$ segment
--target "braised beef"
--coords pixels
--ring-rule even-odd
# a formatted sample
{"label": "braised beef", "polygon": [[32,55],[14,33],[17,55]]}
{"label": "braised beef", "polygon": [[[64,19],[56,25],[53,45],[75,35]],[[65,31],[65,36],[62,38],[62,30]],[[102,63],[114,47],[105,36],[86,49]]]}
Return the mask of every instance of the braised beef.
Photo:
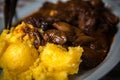
{"label": "braised beef", "polygon": [[54,24],[53,22],[53,27],[54,27],[61,31],[68,32],[72,32],[72,26],[64,22],[55,22]]}
{"label": "braised beef", "polygon": [[61,44],[61,45],[65,43],[66,43],[67,39],[64,32],[58,31],[60,30],[50,29],[52,30],[47,30],[43,36],[43,37],[45,41],[54,43]]}
{"label": "braised beef", "polygon": [[38,30],[39,34],[34,32],[35,37],[36,35],[35,46],[37,47],[44,44],[44,45],[48,42],[49,42],[65,46],[65,47],[74,46],[81,46],[84,48],[84,52],[82,56],[82,62],[81,66],[88,68],[92,68],[96,66],[102,62],[106,56],[109,50],[114,36],[117,30],[117,28],[116,26],[119,20],[115,15],[110,12],[110,10],[104,7],[104,2],[103,4],[102,0],[70,0],[66,2],[57,1],[59,2],[55,4],[54,3],[46,2],[43,5],[39,10],[39,11],[29,16],[22,20],[23,21],[26,23],[31,24],[36,28],[38,29],[42,29],[43,30],[43,34],[41,36],[41,34]]}

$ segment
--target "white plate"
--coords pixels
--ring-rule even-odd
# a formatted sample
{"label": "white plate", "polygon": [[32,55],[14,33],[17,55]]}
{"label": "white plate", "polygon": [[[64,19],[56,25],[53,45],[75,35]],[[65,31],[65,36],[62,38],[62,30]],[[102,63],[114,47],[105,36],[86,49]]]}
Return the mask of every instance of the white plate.
{"label": "white plate", "polygon": [[[118,24],[118,31],[114,38],[114,40],[111,47],[109,52],[107,56],[103,62],[95,68],[90,70],[91,71],[88,71],[80,75],[76,76],[75,80],[97,80],[99,79],[109,72],[120,60],[120,24]],[[17,11],[19,18],[22,18],[32,13],[33,12],[38,10],[41,5],[42,7],[42,4],[46,1],[50,1],[55,2],[58,0],[36,0],[33,2],[28,4],[22,8],[19,8]],[[117,3],[114,2],[114,0],[104,0],[104,3],[105,1],[107,7],[110,8],[113,13],[120,17],[120,0],[115,0]],[[3,28],[3,22],[0,18],[0,32]],[[118,2],[119,6],[117,4]]]}

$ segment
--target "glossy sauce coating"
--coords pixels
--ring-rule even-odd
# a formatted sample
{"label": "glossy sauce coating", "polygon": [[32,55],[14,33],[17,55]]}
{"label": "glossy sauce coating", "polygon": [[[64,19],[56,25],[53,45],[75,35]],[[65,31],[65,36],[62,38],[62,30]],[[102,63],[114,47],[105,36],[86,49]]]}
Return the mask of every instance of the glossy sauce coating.
{"label": "glossy sauce coating", "polygon": [[[27,17],[22,20],[23,21],[26,23],[31,24],[38,29],[42,29],[44,32],[39,36],[41,41],[44,42],[39,44],[40,45],[44,45],[48,42],[53,42],[51,43],[59,44],[65,47],[72,46],[77,46],[79,45],[83,47],[84,48],[84,52],[82,56],[83,61],[81,65],[82,67],[87,68],[92,68],[96,66],[103,61],[107,54],[109,50],[114,36],[117,31],[117,27],[116,26],[119,21],[117,17],[113,14],[106,8],[104,7],[104,3],[100,0],[92,0],[88,1],[80,0],[71,0],[64,3],[59,1],[57,4],[54,4],[49,2],[45,2],[41,8],[40,7],[39,11]],[[38,41],[34,42],[37,43],[37,42]],[[40,42],[39,40],[38,43]]]}

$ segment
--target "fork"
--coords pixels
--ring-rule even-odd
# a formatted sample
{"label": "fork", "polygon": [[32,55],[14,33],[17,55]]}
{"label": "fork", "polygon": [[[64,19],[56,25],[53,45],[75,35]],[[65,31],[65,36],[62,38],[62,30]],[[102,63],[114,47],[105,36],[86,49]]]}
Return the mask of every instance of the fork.
{"label": "fork", "polygon": [[5,0],[4,3],[5,3],[4,8],[4,28],[6,29],[10,29],[10,26],[11,28],[13,18],[16,14],[16,7],[18,0]]}

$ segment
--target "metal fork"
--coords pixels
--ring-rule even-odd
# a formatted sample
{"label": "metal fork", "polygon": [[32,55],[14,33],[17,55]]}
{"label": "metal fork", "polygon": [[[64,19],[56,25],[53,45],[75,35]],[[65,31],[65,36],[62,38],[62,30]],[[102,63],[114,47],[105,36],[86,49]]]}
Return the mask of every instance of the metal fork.
{"label": "metal fork", "polygon": [[4,28],[6,29],[10,29],[10,26],[11,28],[13,18],[16,14],[16,7],[18,0],[5,0],[4,3],[5,3],[4,8]]}

